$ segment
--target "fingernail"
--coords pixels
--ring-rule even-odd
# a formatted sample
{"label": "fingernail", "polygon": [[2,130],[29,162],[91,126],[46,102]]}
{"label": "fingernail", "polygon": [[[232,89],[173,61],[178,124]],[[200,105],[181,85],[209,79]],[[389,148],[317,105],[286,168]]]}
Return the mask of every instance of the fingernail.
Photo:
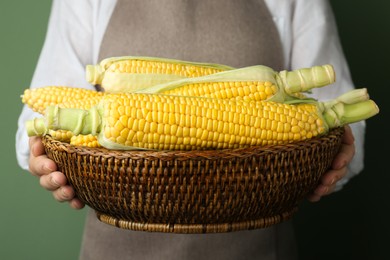
{"label": "fingernail", "polygon": [[52,169],[50,168],[52,167],[50,167],[46,165],[45,164],[44,169],[51,172],[55,171]]}
{"label": "fingernail", "polygon": [[337,164],[337,168],[340,169],[346,166],[346,161],[342,161]]}
{"label": "fingernail", "polygon": [[59,186],[59,184],[55,178],[53,177],[52,176],[51,180],[53,184]]}
{"label": "fingernail", "polygon": [[336,180],[337,179],[333,178],[330,183],[330,185],[331,185],[335,184]]}
{"label": "fingernail", "polygon": [[67,196],[69,196],[65,190],[65,189],[62,188],[61,191],[62,194],[65,199],[69,197]]}

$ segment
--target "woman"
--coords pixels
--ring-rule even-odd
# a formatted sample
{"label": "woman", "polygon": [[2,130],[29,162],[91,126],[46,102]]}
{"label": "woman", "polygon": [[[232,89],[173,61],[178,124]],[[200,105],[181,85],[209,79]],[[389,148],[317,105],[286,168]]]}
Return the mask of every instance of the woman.
{"label": "woman", "polygon": [[[330,99],[354,88],[338,37],[335,21],[328,0],[309,1],[301,0],[250,0],[246,1],[224,0],[180,0],[82,1],[70,0],[66,1],[54,0],[45,43],[31,84],[31,88],[52,85],[74,86],[94,89],[85,80],[85,65],[94,64],[107,57],[131,55],[136,56],[154,56],[193,61],[219,63],[237,67],[260,64],[269,66],[276,70],[301,68],[325,64],[333,64],[337,77],[337,85],[324,89],[315,89],[313,95],[321,99]],[[122,230],[99,222],[91,210],[86,222],[80,259],[282,259],[293,259],[297,258],[291,223],[287,222],[264,229],[218,234],[199,235],[152,233]],[[40,178],[40,185],[51,192],[57,201],[69,201],[72,208],[79,209],[85,205],[74,196],[74,190],[67,185],[65,176],[57,170],[55,163],[46,157],[40,138],[34,137],[28,139],[23,125],[26,120],[38,116],[24,107],[19,119],[19,127],[17,135],[17,155],[20,166]],[[318,187],[307,199],[314,202],[340,188],[353,176],[362,170],[364,122],[360,122],[347,127],[341,151],[334,161],[331,170],[325,174]]]}

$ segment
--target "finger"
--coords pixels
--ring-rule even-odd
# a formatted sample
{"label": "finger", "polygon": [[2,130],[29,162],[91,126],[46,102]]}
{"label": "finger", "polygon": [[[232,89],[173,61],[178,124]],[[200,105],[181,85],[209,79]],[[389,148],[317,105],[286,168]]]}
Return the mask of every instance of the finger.
{"label": "finger", "polygon": [[320,200],[321,198],[322,197],[330,194],[333,193],[336,187],[337,182],[343,178],[347,173],[347,168],[345,167],[340,170],[331,170],[326,173],[321,179],[321,182],[312,193],[308,196],[307,197],[308,200],[312,202],[316,202]]}
{"label": "finger", "polygon": [[320,184],[313,192],[313,194],[317,195],[322,197],[323,196],[328,194],[329,190],[329,186]]}
{"label": "finger", "polygon": [[351,127],[349,125],[345,125],[347,126],[344,126],[345,131],[342,140],[342,144],[339,152],[335,158],[332,163],[332,168],[335,169],[339,169],[347,165],[352,159],[355,153],[354,138]]}
{"label": "finger", "polygon": [[321,197],[321,196],[314,194],[310,194],[307,198],[308,201],[312,202],[316,202],[320,201]]}
{"label": "finger", "polygon": [[31,155],[35,157],[45,154],[45,152],[44,147],[42,143],[42,139],[40,137],[34,136],[29,138],[29,143]]}
{"label": "finger", "polygon": [[56,164],[51,160],[47,158],[41,138],[36,136],[34,137],[30,137],[29,140],[30,149],[29,168],[30,172],[34,175],[39,176],[55,171],[57,168]]}
{"label": "finger", "polygon": [[344,128],[344,134],[342,138],[342,141],[343,143],[352,145],[354,142],[355,141],[353,133],[351,127],[349,125],[345,125]]}
{"label": "finger", "polygon": [[322,197],[323,196],[331,194],[334,190],[336,185],[335,184],[331,185],[326,185],[320,184],[313,192],[313,194],[317,195]]}
{"label": "finger", "polygon": [[48,174],[56,170],[57,168],[55,162],[50,159],[45,155],[42,155],[37,157],[31,156],[29,160],[29,170],[32,174],[36,176],[40,176]]}
{"label": "finger", "polygon": [[347,167],[343,167],[343,168],[336,170],[330,170],[323,175],[321,179],[321,184],[329,186],[334,185],[340,180],[345,177],[348,171],[347,172]]}
{"label": "finger", "polygon": [[332,168],[335,169],[340,169],[344,167],[351,161],[355,154],[355,148],[354,144],[342,144],[339,152],[336,156],[332,163]]}
{"label": "finger", "polygon": [[70,186],[62,186],[56,190],[53,191],[53,195],[56,200],[60,202],[70,201],[74,198],[75,194],[73,188]]}
{"label": "finger", "polygon": [[67,180],[64,174],[60,172],[56,171],[49,174],[41,176],[40,179],[40,185],[44,188],[50,191],[53,191],[61,187],[66,185]]}
{"label": "finger", "polygon": [[73,198],[73,199],[69,201],[69,204],[71,208],[76,209],[81,209],[85,207],[85,205],[82,201],[77,198]]}
{"label": "finger", "polygon": [[330,186],[320,184],[308,197],[307,195],[307,200],[309,200],[311,202],[318,202],[322,197],[330,194],[333,193],[334,190],[336,185],[330,185]]}

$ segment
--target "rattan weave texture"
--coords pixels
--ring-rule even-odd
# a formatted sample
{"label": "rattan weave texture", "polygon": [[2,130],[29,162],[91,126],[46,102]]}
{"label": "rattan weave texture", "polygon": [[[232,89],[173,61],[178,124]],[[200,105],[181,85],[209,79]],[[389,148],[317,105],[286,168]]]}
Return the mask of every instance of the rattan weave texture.
{"label": "rattan weave texture", "polygon": [[340,147],[343,128],[332,129],[326,136],[282,146],[254,147],[239,149],[204,151],[116,151],[99,148],[76,147],[54,140],[48,136],[42,138],[48,156],[56,162],[60,171],[64,172],[79,198],[96,211],[97,216],[102,222],[125,229],[159,232],[184,233],[210,233],[262,228],[273,225],[290,218],[297,209],[300,202],[317,184],[323,173],[327,170]]}

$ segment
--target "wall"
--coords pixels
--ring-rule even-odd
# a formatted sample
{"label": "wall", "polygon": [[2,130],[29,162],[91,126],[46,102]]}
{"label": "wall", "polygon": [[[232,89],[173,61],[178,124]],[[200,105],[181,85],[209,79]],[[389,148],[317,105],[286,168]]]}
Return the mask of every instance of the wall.
{"label": "wall", "polygon": [[57,203],[50,193],[40,188],[37,179],[18,167],[15,156],[15,132],[17,128],[17,119],[22,107],[20,97],[23,90],[29,86],[32,76],[44,38],[51,4],[50,0],[31,1],[25,0],[1,0],[0,5],[0,31],[2,37],[0,43],[0,55],[1,59],[0,66],[1,81],[0,110],[2,121],[0,130],[2,138],[1,152],[0,185],[0,259],[19,260],[40,259],[44,260],[53,259],[64,260],[77,259],[81,237],[82,228],[84,224],[85,210],[79,211],[71,210],[67,204]]}
{"label": "wall", "polygon": [[342,44],[350,67],[353,80],[357,87],[367,87],[371,97],[378,104],[381,113],[367,121],[367,129],[365,149],[365,168],[363,172],[352,180],[343,190],[326,198],[315,204],[304,203],[294,219],[298,238],[301,255],[300,260],[320,259],[387,259],[390,228],[389,221],[389,192],[390,171],[387,166],[389,139],[384,138],[390,131],[388,124],[389,116],[389,104],[387,100],[390,94],[390,89],[388,77],[389,73],[390,49],[390,18],[388,14],[390,10],[390,2],[381,0],[364,1],[348,0],[332,0],[331,3],[335,12]]}
{"label": "wall", "polygon": [[[368,88],[372,98],[376,101],[381,109],[381,114],[371,119],[367,123],[365,170],[355,178],[341,191],[314,204],[303,202],[294,219],[301,256],[300,259],[384,259],[387,254],[389,227],[388,184],[390,180],[389,170],[386,166],[386,151],[389,146],[389,127],[384,125],[389,118],[389,104],[386,100],[390,90],[387,75],[389,68],[389,48],[390,2],[381,0],[364,1],[348,0],[340,1],[332,0],[345,53],[350,64],[352,76],[357,86]],[[16,121],[22,107],[19,96],[29,85],[39,53],[43,43],[51,2],[50,0],[33,1],[23,0],[14,1],[2,0],[0,4],[0,31],[2,36],[0,52],[2,59],[0,66],[3,93],[0,98],[2,124],[0,129],[2,138],[1,154],[0,205],[0,259],[49,259],[77,259],[86,210],[76,211],[70,209],[67,204],[57,203],[48,192],[39,187],[38,180],[19,168],[16,163],[14,144]]]}

